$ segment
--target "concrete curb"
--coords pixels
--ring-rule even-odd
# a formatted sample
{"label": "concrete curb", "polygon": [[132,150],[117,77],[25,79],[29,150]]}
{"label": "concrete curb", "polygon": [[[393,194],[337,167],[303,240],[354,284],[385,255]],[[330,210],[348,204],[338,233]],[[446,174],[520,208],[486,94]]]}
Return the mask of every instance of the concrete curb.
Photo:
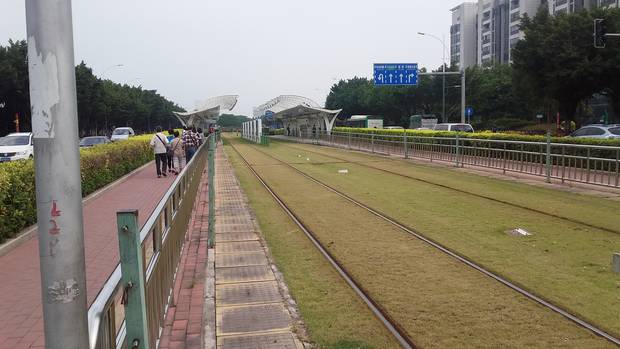
{"label": "concrete curb", "polygon": [[216,349],[217,345],[216,338],[216,319],[215,296],[215,248],[209,248],[207,254],[207,262],[204,298],[205,297],[203,312],[204,327],[203,332],[203,349]]}
{"label": "concrete curb", "polygon": [[[37,225],[35,224],[24,229],[13,238],[0,245],[0,258],[30,240],[36,235],[37,229]],[[126,181],[138,172],[151,165],[154,161],[150,161],[115,181],[99,189],[85,197],[82,201],[83,205],[103,194],[106,191]]]}

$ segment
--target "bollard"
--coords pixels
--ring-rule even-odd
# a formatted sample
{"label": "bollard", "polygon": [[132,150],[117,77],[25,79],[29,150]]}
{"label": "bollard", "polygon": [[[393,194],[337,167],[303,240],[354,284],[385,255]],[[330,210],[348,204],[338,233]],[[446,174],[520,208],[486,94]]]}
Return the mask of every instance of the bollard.
{"label": "bollard", "polygon": [[620,274],[620,253],[614,253],[612,260],[612,267],[613,271],[619,274]]}
{"label": "bollard", "polygon": [[215,175],[215,143],[213,137],[210,137],[208,145],[208,212],[208,244],[209,248],[213,248],[215,241],[215,228],[214,230],[215,222],[215,181],[214,183]]}
{"label": "bollard", "polygon": [[140,349],[148,349],[149,345],[147,325],[143,257],[142,248],[140,238],[140,232],[138,226],[138,210],[125,210],[117,212],[117,221],[121,269],[122,272],[121,283],[123,290],[122,302],[125,310],[126,328],[126,342],[128,347],[137,342]]}

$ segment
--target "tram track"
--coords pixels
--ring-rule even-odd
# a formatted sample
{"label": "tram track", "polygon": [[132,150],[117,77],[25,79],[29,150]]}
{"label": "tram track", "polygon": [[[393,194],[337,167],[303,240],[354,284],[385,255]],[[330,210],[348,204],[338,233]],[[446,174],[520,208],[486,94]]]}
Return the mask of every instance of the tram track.
{"label": "tram track", "polygon": [[[422,233],[378,210],[366,205],[359,201],[306,173],[286,162],[256,147],[251,148],[293,170],[309,180],[379,218],[469,267],[498,282],[512,290],[571,321],[577,325],[620,347],[620,339],[604,330],[544,298],[535,294],[499,275],[487,269],[470,259],[426,236]],[[280,205],[299,226],[304,225],[303,230],[324,255],[331,255],[321,244],[313,233],[308,229],[294,212],[288,207],[253,168],[253,167],[232,143],[231,148],[236,152],[250,170]],[[407,338],[406,332],[398,332],[403,328],[386,314],[377,302],[372,300],[359,284],[348,275],[347,284],[350,280],[356,285],[355,289],[358,295],[365,294],[374,306],[370,308],[378,317],[377,312],[382,313],[385,320],[399,333],[402,338]],[[332,257],[328,258],[338,271],[347,274],[346,269]],[[331,156],[315,152],[320,155],[329,157]],[[409,343],[414,344],[409,338]],[[300,150],[301,148],[291,147]]]}
{"label": "tram track", "polygon": [[361,285],[346,269],[342,264],[337,261],[316,236],[301,219],[301,218],[292,211],[280,197],[266,182],[234,145],[230,144],[231,147],[242,160],[245,165],[283,210],[300,229],[354,291],[362,300],[385,327],[390,332],[403,348],[408,349],[418,348],[402,326],[394,319],[387,312]]}
{"label": "tram track", "polygon": [[[457,188],[412,176],[382,168],[370,165],[369,162],[363,161],[351,161],[347,159],[307,149],[294,146],[286,142],[281,142],[288,147],[298,150],[303,151],[322,156],[335,159],[339,161],[362,166],[382,172],[434,186],[445,189],[483,199],[517,208],[549,217],[566,221],[575,224],[582,225],[582,226],[607,232],[620,235],[620,230],[617,230],[588,223],[581,220],[571,218],[551,213],[541,210],[514,203],[509,201],[503,200]],[[387,161],[395,161],[392,159],[388,158]]]}

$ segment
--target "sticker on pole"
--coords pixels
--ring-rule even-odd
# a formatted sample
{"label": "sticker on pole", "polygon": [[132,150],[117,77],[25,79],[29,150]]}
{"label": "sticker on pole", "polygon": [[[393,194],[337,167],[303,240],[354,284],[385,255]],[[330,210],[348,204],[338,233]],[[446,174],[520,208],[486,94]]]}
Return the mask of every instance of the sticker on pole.
{"label": "sticker on pole", "polygon": [[28,40],[29,75],[30,85],[30,97],[32,109],[32,130],[34,138],[54,138],[54,120],[52,116],[52,109],[60,102],[57,60],[55,55],[50,53],[45,54],[38,52],[35,38],[31,35]]}

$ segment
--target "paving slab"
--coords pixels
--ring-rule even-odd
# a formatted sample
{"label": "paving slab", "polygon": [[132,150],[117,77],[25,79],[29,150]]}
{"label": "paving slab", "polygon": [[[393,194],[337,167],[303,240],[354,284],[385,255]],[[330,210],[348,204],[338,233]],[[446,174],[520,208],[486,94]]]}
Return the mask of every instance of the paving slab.
{"label": "paving slab", "polygon": [[234,307],[222,307],[218,313],[217,319],[218,323],[217,330],[218,335],[271,331],[284,330],[289,329],[290,323],[290,316],[283,304],[275,304],[265,304]]}
{"label": "paving slab", "polygon": [[302,348],[301,343],[297,340],[293,334],[289,332],[283,333],[271,333],[246,336],[224,337],[220,340],[220,344],[218,344],[218,349],[255,349],[259,348],[282,349],[293,349]]}
{"label": "paving slab", "polygon": [[275,280],[275,277],[272,272],[270,266],[265,265],[261,266],[250,266],[226,268],[218,267],[216,257],[216,284],[242,283]]}
{"label": "paving slab", "polygon": [[262,253],[258,252],[250,252],[252,253],[230,254],[221,254],[216,256],[216,262],[219,268],[223,268],[224,267],[228,268],[232,267],[253,266],[261,266],[259,265],[267,266],[269,263],[266,256]]}
{"label": "paving slab", "polygon": [[273,281],[266,282],[241,284],[217,285],[216,290],[218,296],[216,303],[221,306],[232,305],[245,305],[267,303],[281,302],[282,298],[278,288],[277,282]]}
{"label": "paving slab", "polygon": [[216,254],[225,253],[233,253],[254,252],[259,252],[263,251],[263,247],[261,245],[259,241],[244,241],[240,242],[220,242],[216,244]]}

